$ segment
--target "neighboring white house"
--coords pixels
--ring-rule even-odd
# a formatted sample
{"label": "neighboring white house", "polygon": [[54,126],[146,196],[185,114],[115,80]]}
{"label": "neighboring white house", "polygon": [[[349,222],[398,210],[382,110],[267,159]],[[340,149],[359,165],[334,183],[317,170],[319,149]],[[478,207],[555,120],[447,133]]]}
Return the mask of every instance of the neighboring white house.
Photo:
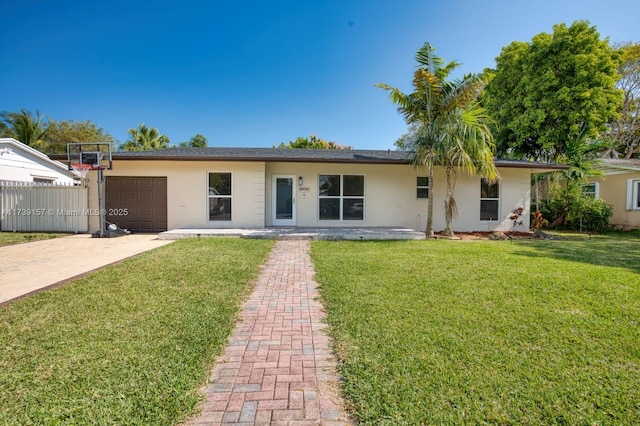
{"label": "neighboring white house", "polygon": [[[107,221],[137,232],[157,232],[180,228],[338,227],[401,227],[419,230],[425,230],[428,197],[434,196],[434,230],[441,231],[445,224],[443,210],[445,192],[445,176],[441,168],[435,170],[433,195],[428,193],[428,172],[411,166],[406,153],[398,151],[290,149],[267,148],[171,148],[157,151],[135,152],[117,152],[113,154],[113,170],[104,170]],[[567,166],[523,161],[495,160],[501,179],[496,185],[487,185],[477,176],[458,175],[455,196],[460,214],[453,222],[454,231],[478,231],[511,230],[512,223],[509,217],[513,209],[524,207],[523,223],[518,230],[529,230],[531,174],[563,169]],[[96,194],[97,186],[95,176],[89,175],[90,194]],[[90,209],[98,209],[98,196],[89,196]],[[91,216],[89,229],[94,232],[99,225],[98,218]]]}
{"label": "neighboring white house", "polygon": [[43,183],[56,184],[73,184],[76,177],[75,172],[69,171],[66,165],[58,161],[51,159],[46,155],[12,138],[0,138],[0,180],[11,181]]}

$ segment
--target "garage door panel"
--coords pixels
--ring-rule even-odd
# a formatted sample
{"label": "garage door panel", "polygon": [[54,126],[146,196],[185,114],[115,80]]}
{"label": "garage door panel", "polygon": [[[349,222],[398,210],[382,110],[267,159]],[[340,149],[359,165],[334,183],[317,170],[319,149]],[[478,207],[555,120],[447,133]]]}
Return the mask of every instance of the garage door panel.
{"label": "garage door panel", "polygon": [[129,203],[134,202],[132,203],[138,202],[140,197],[138,193],[128,192],[126,192],[122,194],[121,198],[121,202],[125,203]]}
{"label": "garage door panel", "polygon": [[106,220],[126,229],[136,232],[159,232],[167,230],[167,177],[128,177],[108,176],[106,182],[106,206],[108,212],[122,212],[125,208],[128,215],[107,216]]}
{"label": "garage door panel", "polygon": [[138,193],[139,199],[141,202],[150,203],[157,202],[153,192],[140,192],[142,193]]}

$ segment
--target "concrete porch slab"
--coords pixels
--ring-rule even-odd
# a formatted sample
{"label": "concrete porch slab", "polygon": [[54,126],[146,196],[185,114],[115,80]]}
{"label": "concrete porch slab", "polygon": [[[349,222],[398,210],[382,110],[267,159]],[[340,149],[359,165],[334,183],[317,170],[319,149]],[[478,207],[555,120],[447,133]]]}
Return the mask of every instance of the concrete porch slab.
{"label": "concrete porch slab", "polygon": [[224,237],[287,240],[357,240],[421,240],[426,238],[424,233],[412,229],[397,227],[336,228],[294,227],[288,228],[272,227],[271,228],[251,229],[232,228],[226,229],[215,229],[193,228],[176,229],[163,232],[158,235],[159,240],[171,240],[187,238]]}

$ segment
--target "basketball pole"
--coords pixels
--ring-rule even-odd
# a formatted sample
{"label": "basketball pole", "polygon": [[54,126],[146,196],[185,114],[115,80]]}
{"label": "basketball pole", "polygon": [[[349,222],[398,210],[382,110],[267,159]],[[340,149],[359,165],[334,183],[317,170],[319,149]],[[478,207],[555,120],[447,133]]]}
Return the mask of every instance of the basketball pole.
{"label": "basketball pole", "polygon": [[104,179],[103,172],[102,168],[98,168],[98,187],[99,215],[100,227],[99,234],[100,238],[104,238],[105,220],[106,220],[105,215],[106,214],[102,186]]}

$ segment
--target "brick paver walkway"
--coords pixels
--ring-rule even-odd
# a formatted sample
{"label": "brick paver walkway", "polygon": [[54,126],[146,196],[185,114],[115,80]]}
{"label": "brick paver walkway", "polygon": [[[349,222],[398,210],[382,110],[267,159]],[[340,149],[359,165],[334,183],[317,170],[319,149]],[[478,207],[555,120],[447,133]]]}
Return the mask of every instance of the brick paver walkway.
{"label": "brick paver walkway", "polygon": [[241,315],[241,320],[236,327],[223,356],[218,359],[208,386],[201,416],[191,420],[188,425],[238,424],[245,425],[348,425],[339,396],[335,360],[328,347],[328,338],[323,329],[324,310],[318,300],[313,268],[308,253],[309,241],[277,241],[277,242]]}

